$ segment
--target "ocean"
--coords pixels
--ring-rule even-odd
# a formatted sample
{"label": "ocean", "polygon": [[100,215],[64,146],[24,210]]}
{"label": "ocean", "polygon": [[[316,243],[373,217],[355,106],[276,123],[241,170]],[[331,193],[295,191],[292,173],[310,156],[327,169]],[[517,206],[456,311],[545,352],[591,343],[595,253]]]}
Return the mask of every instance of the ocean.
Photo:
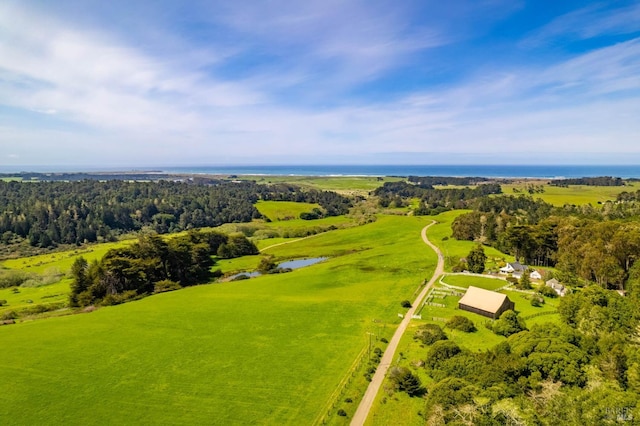
{"label": "ocean", "polygon": [[507,178],[570,178],[608,176],[627,178],[640,178],[640,165],[234,165],[137,167],[91,166],[0,166],[0,173],[35,172],[53,172],[156,172],[190,174],[289,176],[448,176],[471,177]]}
{"label": "ocean", "polygon": [[549,165],[545,166],[529,165],[382,165],[261,165],[249,166],[245,165],[231,166],[168,167],[155,169],[171,173],[208,174],[237,175],[250,175],[319,176],[448,176],[504,178],[568,178],[609,176],[625,178],[640,178],[640,166],[618,165]]}

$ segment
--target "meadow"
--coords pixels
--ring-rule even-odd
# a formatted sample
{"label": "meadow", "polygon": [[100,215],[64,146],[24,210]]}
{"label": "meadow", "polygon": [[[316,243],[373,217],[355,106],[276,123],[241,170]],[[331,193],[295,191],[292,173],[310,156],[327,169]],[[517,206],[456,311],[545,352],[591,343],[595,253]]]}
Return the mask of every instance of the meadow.
{"label": "meadow", "polygon": [[278,201],[258,201],[255,206],[262,215],[273,221],[287,220],[299,218],[301,213],[310,212],[315,208],[320,208],[319,204]]}
{"label": "meadow", "polygon": [[421,241],[420,231],[430,219],[411,217],[380,217],[377,222],[355,228],[338,230],[270,249],[278,257],[329,256],[331,260],[288,273],[229,283],[205,285],[162,294],[89,313],[20,323],[0,328],[0,339],[8,350],[0,354],[0,364],[4,366],[6,390],[0,396],[0,416],[5,424],[102,424],[106,422],[116,424],[299,424],[323,417],[325,406],[331,407],[331,396],[367,343],[368,331],[392,330],[403,299],[409,298],[435,267],[435,254]]}
{"label": "meadow", "polygon": [[[600,186],[572,185],[568,187],[558,187],[545,184],[549,181],[533,181],[521,181],[510,184],[503,184],[502,189],[505,194],[512,195],[516,195],[521,194],[530,195],[535,199],[539,198],[546,202],[556,206],[562,206],[566,204],[580,205],[587,204],[597,205],[608,200],[615,200],[618,194],[625,191],[630,192],[636,192],[639,188],[637,182],[627,182],[625,186]],[[525,187],[530,184],[543,185],[544,189],[543,193],[528,194]],[[514,189],[519,192],[514,192]]]}

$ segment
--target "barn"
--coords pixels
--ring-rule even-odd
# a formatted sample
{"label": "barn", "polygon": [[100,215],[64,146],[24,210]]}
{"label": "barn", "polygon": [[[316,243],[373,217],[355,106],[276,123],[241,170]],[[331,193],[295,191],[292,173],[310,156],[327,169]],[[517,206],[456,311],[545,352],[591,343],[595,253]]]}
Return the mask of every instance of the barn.
{"label": "barn", "polygon": [[464,296],[460,299],[458,307],[463,310],[482,315],[492,319],[497,319],[505,310],[514,310],[515,304],[504,294],[472,286],[469,286],[467,291]]}

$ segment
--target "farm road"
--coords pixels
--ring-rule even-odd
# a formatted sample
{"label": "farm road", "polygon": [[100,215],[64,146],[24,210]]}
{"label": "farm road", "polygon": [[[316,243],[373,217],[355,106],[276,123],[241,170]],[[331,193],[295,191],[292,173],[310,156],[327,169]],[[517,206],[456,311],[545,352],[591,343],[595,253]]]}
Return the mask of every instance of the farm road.
{"label": "farm road", "polygon": [[398,327],[382,357],[379,365],[354,415],[350,424],[354,426],[364,425],[376,396],[391,364],[401,338],[410,323],[412,317],[429,290],[435,282],[438,277],[444,273],[444,257],[440,250],[432,243],[428,240],[426,232],[428,228],[437,222],[434,221],[422,229],[421,235],[424,242],[437,253],[438,259],[436,268],[430,280],[414,301],[412,306],[405,315],[402,321]]}

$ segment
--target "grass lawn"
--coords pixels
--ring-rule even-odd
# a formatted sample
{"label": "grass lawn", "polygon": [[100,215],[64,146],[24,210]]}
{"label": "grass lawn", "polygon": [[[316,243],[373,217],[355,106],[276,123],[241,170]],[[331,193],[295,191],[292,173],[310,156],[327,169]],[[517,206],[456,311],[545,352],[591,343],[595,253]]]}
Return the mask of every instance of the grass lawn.
{"label": "grass lawn", "polygon": [[441,280],[445,283],[454,286],[468,288],[469,286],[473,286],[494,291],[509,284],[506,280],[495,278],[488,278],[472,275],[447,275]]}
{"label": "grass lawn", "polygon": [[258,424],[308,424],[321,417],[334,391],[366,344],[369,331],[393,333],[400,301],[411,297],[424,277],[429,276],[435,265],[435,255],[420,239],[420,229],[430,222],[428,217],[382,217],[376,222],[360,227],[334,231],[270,249],[279,257],[330,256],[328,261],[288,273],[223,284],[197,286],[83,314],[20,323],[0,328],[0,339],[7,350],[0,353],[5,389],[0,395],[0,416],[3,424]]}

